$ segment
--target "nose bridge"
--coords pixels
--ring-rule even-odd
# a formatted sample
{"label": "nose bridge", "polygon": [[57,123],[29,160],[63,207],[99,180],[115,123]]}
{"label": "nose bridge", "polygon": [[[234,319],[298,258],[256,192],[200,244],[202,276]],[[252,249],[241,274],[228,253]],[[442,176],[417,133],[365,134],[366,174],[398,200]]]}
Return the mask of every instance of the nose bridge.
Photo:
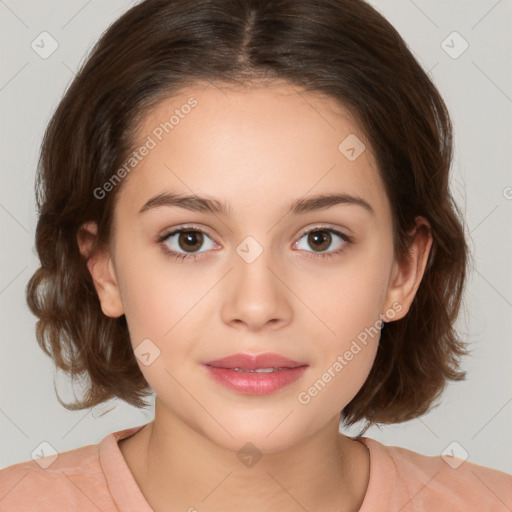
{"label": "nose bridge", "polygon": [[[269,241],[266,247],[253,236],[248,235],[235,248],[232,271],[228,279],[229,284],[225,292],[225,300],[223,306],[224,320],[228,322],[242,321],[252,328],[260,327],[270,321],[288,321],[292,313],[286,286],[282,283],[286,280],[279,276],[281,266],[274,256]],[[266,242],[272,239],[270,235],[265,238]]]}
{"label": "nose bridge", "polygon": [[[262,244],[257,240],[255,236],[249,235],[244,238],[235,248],[236,257],[234,259],[234,278],[237,280],[236,289],[240,291],[245,291],[240,288],[245,287],[252,294],[255,290],[261,293],[273,295],[281,291],[275,289],[281,286],[275,275],[276,270],[270,270],[279,267],[279,263],[275,260],[270,242],[271,237],[269,235]],[[271,297],[267,297],[267,302]]]}

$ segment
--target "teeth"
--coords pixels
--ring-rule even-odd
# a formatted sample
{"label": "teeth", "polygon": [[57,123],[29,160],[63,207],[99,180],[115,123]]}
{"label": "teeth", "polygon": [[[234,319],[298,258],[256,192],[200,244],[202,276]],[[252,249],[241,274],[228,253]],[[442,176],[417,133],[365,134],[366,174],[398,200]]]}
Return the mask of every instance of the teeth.
{"label": "teeth", "polygon": [[283,368],[264,368],[252,370],[245,370],[238,368],[234,368],[233,370],[238,372],[247,373],[269,373],[280,370]]}

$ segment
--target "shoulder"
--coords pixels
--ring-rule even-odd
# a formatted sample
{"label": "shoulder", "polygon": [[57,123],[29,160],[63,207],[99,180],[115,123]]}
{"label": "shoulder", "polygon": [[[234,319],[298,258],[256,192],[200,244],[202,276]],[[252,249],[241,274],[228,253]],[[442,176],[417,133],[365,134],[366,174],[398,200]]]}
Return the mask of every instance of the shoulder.
{"label": "shoulder", "polygon": [[387,467],[387,479],[394,481],[393,490],[389,496],[390,507],[396,506],[404,512],[418,510],[427,511],[431,510],[456,512],[482,511],[512,511],[512,475],[451,456],[427,456],[402,447],[384,445],[372,439],[364,438],[371,454],[380,461],[376,470]]}
{"label": "shoulder", "polygon": [[99,462],[98,451],[98,445],[88,445],[80,448],[19,463],[0,470],[0,512],[7,512],[14,511],[19,512],[27,510],[47,511],[65,508],[70,505],[77,509],[84,510],[96,510],[102,500],[100,495],[97,500],[92,491],[101,487],[105,483]]}

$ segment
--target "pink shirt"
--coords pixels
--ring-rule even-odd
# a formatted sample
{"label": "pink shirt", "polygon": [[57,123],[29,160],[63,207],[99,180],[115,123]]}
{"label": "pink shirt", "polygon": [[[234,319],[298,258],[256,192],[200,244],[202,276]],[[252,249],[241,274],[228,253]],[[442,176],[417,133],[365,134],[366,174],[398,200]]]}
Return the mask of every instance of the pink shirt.
{"label": "pink shirt", "polygon": [[[33,460],[12,465],[0,471],[0,512],[46,511],[115,512],[152,512],[129,469],[118,446],[117,441],[135,433],[145,425],[108,434],[100,443],[61,453],[46,470]],[[369,485],[360,512],[389,512],[433,511],[437,512],[502,511],[510,512],[512,508],[512,475],[465,461],[457,469],[453,469],[441,456],[426,456],[404,448],[386,446],[373,439],[363,437],[358,440],[366,445],[370,452],[370,474]]]}

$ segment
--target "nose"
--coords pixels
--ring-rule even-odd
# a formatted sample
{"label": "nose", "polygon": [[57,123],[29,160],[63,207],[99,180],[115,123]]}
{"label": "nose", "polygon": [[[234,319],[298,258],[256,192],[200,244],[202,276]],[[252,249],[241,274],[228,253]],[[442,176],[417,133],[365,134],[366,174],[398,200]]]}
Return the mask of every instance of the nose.
{"label": "nose", "polygon": [[233,259],[234,266],[225,280],[223,293],[222,314],[224,322],[240,329],[246,329],[250,331],[258,331],[265,328],[277,329],[282,327],[291,321],[293,314],[291,301],[293,293],[286,283],[286,277],[282,269],[272,255],[272,251],[260,251],[259,255],[254,258],[256,248],[249,245],[244,247],[242,243],[242,249],[248,248],[248,252],[244,253],[239,247]]}

